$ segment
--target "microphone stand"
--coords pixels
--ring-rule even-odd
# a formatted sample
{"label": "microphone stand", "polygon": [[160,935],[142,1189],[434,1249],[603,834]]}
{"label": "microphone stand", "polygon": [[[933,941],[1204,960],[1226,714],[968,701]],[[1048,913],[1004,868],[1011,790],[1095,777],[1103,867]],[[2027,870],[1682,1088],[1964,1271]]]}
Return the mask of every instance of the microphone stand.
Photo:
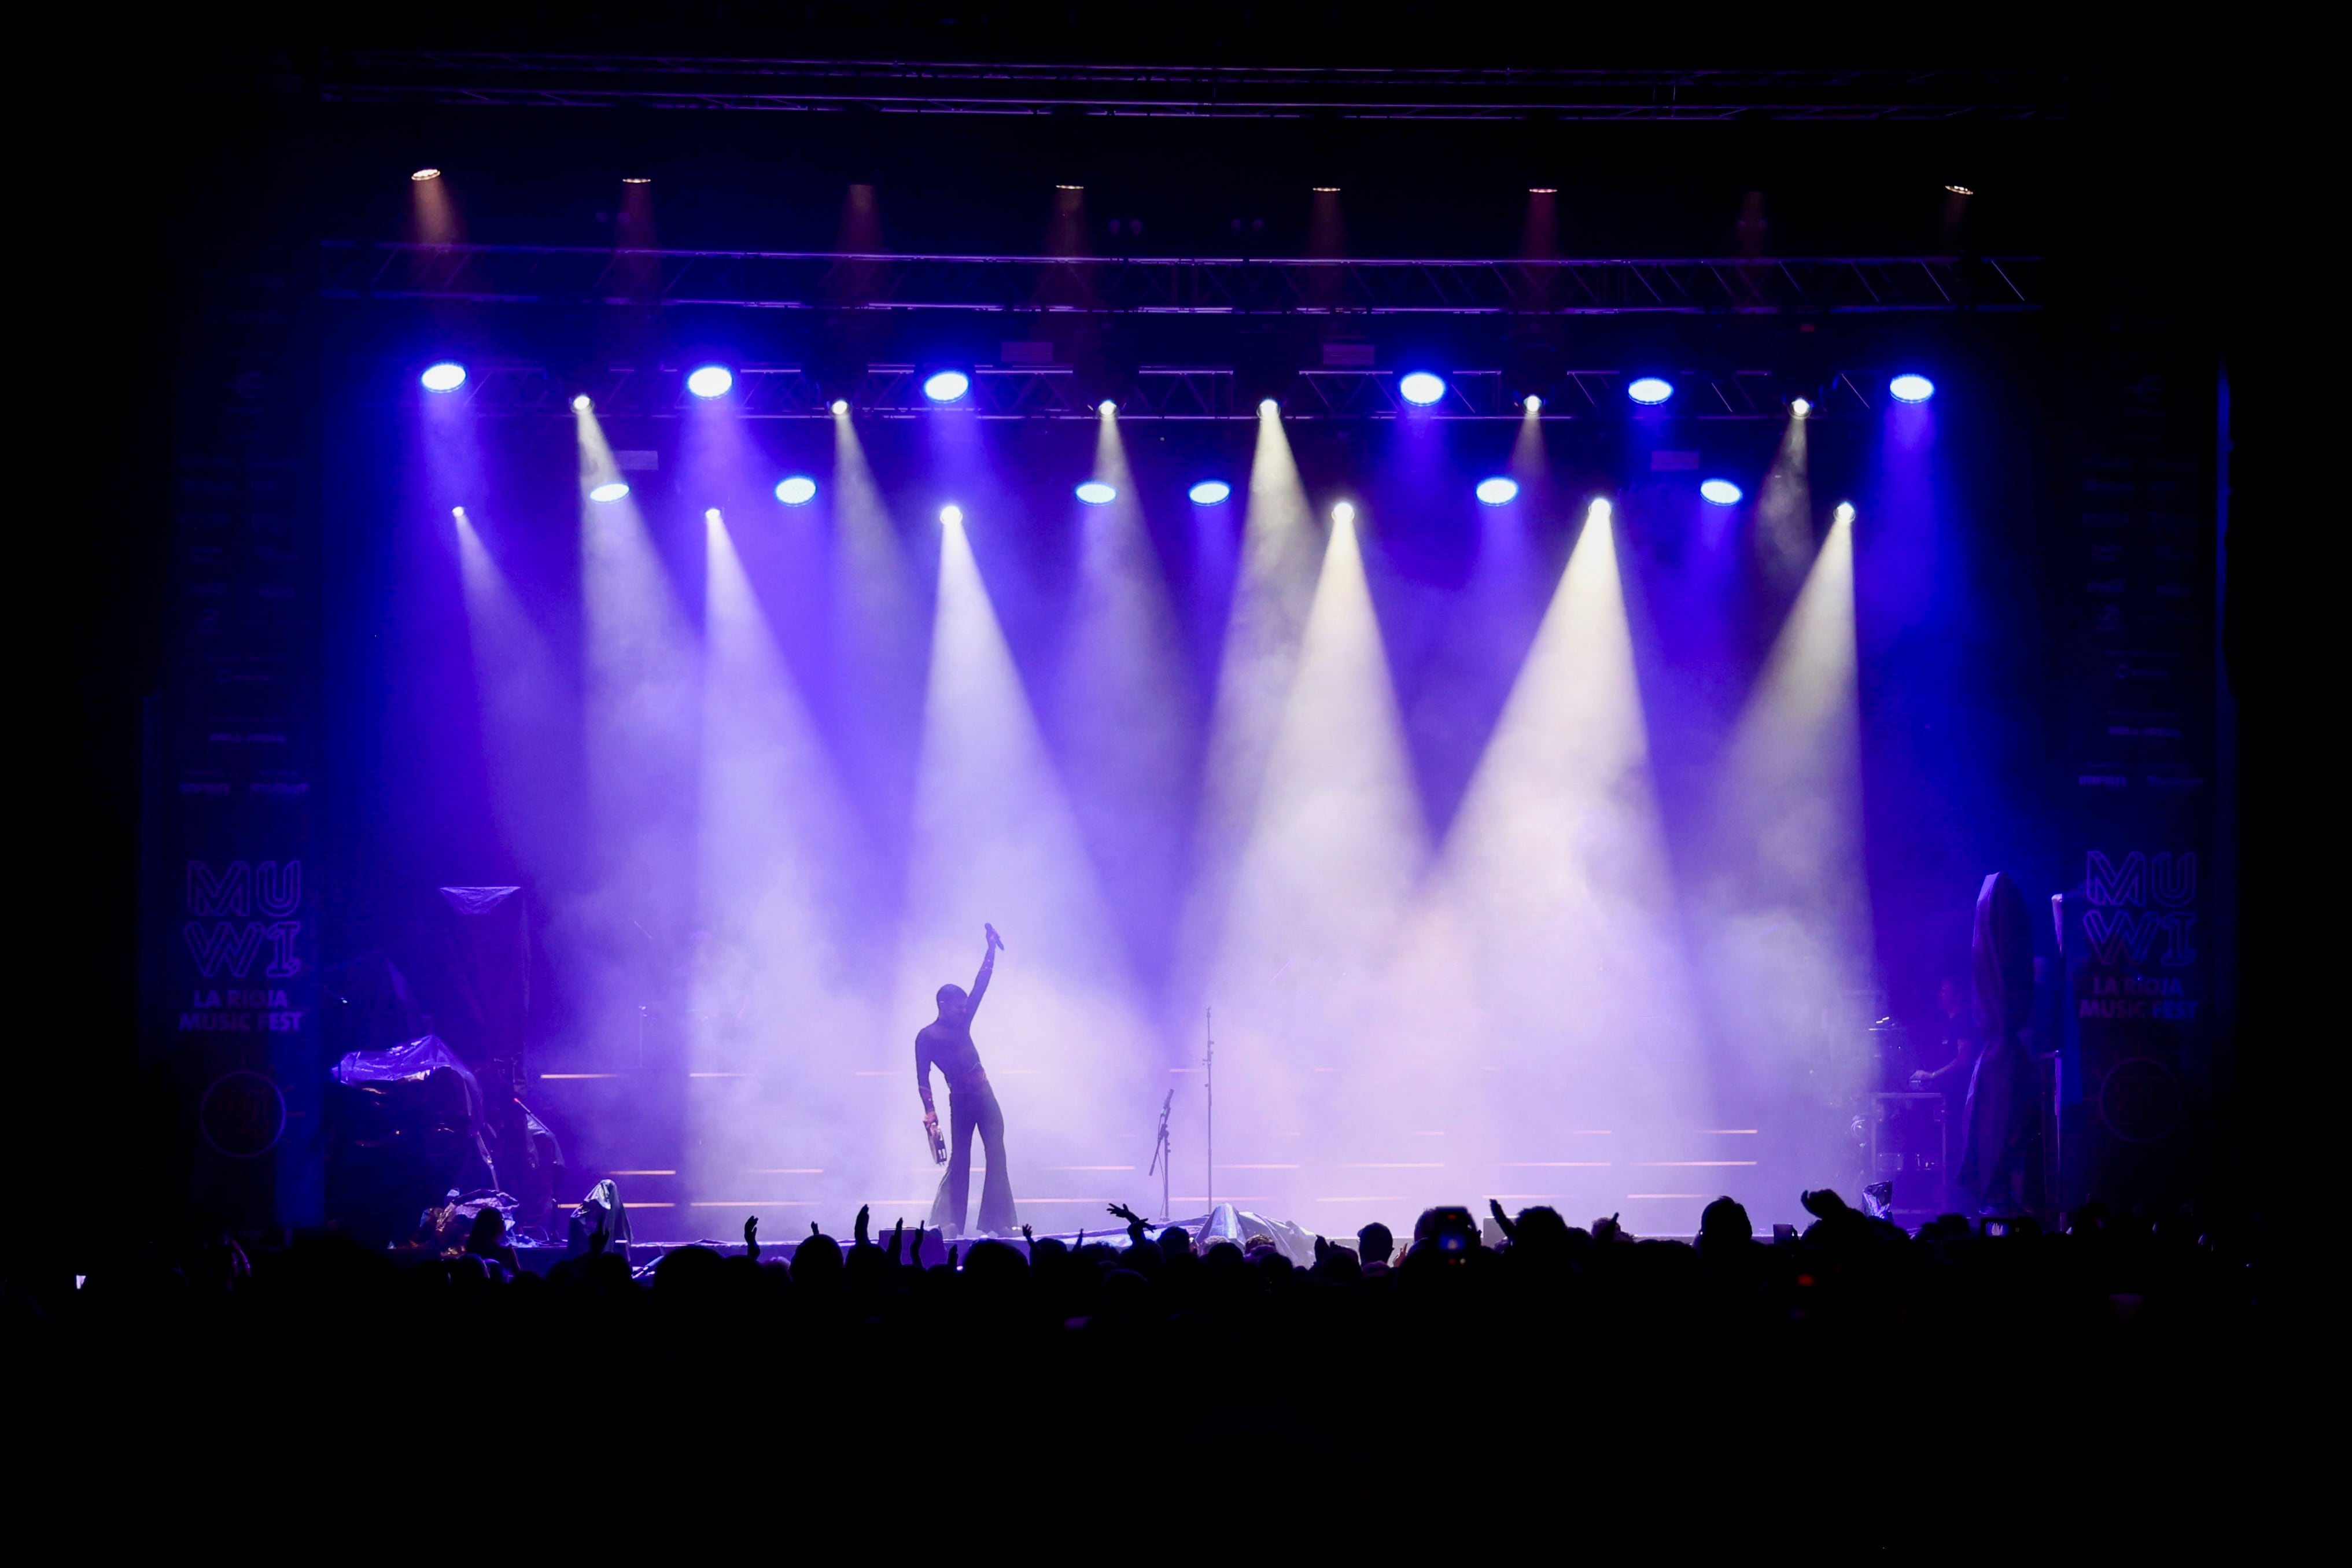
{"label": "microphone stand", "polygon": [[1205,1125],[1207,1155],[1206,1176],[1206,1190],[1209,1211],[1213,1214],[1215,1207],[1213,1165],[1213,1009],[1204,1009],[1205,1051],[1204,1055]]}
{"label": "microphone stand", "polygon": [[1163,1195],[1161,1218],[1163,1223],[1172,1218],[1170,1193],[1170,1181],[1172,1171],[1172,1151],[1171,1147],[1170,1121],[1173,1093],[1172,1088],[1169,1091],[1160,1115],[1151,1166],[1147,1168],[1147,1176],[1156,1171],[1163,1176]]}

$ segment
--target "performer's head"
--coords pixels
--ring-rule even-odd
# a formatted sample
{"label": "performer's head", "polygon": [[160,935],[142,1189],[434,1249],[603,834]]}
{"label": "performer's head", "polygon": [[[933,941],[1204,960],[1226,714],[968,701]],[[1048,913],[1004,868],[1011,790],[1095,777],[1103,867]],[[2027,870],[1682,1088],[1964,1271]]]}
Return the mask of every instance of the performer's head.
{"label": "performer's head", "polygon": [[970,1013],[969,997],[962,987],[950,983],[940,987],[936,994],[940,1020],[957,1025],[966,1020]]}

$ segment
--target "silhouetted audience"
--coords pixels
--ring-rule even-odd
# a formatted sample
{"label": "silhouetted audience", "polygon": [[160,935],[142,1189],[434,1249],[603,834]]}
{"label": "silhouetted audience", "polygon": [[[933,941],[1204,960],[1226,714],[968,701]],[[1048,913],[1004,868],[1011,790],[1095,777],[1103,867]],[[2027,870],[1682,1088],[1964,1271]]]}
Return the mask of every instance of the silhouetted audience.
{"label": "silhouetted audience", "polygon": [[[959,1247],[920,1224],[876,1234],[861,1210],[846,1248],[814,1222],[795,1242],[763,1241],[747,1222],[742,1245],[635,1246],[614,1234],[623,1208],[607,1190],[578,1228],[579,1249],[515,1247],[497,1206],[474,1213],[461,1249],[370,1251],[329,1234],[248,1252],[217,1232],[191,1232],[177,1250],[125,1246],[77,1290],[0,1285],[0,1322],[27,1365],[69,1387],[72,1409],[203,1409],[237,1378],[269,1391],[255,1412],[312,1401],[284,1430],[336,1431],[321,1455],[412,1455],[458,1467],[493,1456],[483,1431],[520,1419],[546,1453],[605,1439],[632,1446],[641,1476],[668,1473],[678,1441],[709,1441],[774,1475],[837,1474],[852,1488],[903,1472],[957,1497],[1011,1497],[1057,1465],[1169,1476],[1213,1523],[1244,1523],[1256,1501],[1296,1494],[1374,1516],[1403,1511],[1467,1452],[1542,1461],[1564,1476],[1608,1454],[1661,1455],[1693,1441],[1786,1471],[1772,1485],[1846,1484],[1840,1444],[1870,1434],[1853,1451],[1868,1480],[1895,1473],[1881,1430],[1913,1443],[1910,1474],[1938,1474],[2045,1437],[2053,1406],[2095,1412],[2097,1456],[2115,1456],[2241,1383],[2279,1336],[2264,1333],[2269,1276],[2252,1224],[2196,1208],[2154,1217],[2088,1205],[2058,1228],[1943,1217],[1912,1235],[1824,1190],[1802,1195],[1812,1223],[1760,1242],[1747,1209],[1727,1197],[1706,1205],[1692,1239],[1637,1238],[1613,1215],[1578,1227],[1549,1207],[1428,1209],[1400,1256],[1386,1226],[1366,1225],[1349,1246],[1256,1234],[1206,1245],[1123,1212],[1124,1228],[1060,1239],[983,1239]],[[1738,1532],[1759,1516],[1742,1487],[1708,1485],[1732,1500],[1694,1524]],[[1495,1506],[1532,1521],[1552,1506],[1533,1480],[1498,1489]],[[1443,1534],[1452,1502],[1422,1521]]]}

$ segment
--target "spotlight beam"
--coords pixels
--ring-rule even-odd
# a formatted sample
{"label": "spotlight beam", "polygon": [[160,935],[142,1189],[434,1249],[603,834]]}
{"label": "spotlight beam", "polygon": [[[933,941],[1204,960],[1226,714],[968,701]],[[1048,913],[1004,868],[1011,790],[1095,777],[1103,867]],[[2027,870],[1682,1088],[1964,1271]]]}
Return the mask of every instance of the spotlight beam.
{"label": "spotlight beam", "polygon": [[1858,1089],[1859,1064],[1846,1059],[1819,1060],[1815,1048],[1822,1019],[1834,1017],[1869,972],[1870,917],[1863,860],[1861,760],[1852,514],[1843,507],[1823,540],[1746,706],[1720,766],[1702,879],[1693,894],[1725,1076],[1744,1076],[1748,1092],[1787,1106],[1791,1125],[1816,1129],[1816,1141],[1801,1151],[1809,1181],[1823,1178],[1852,1153],[1830,1121],[1806,1111]]}
{"label": "spotlight beam", "polygon": [[[1019,978],[1004,970],[989,999],[989,1066],[1024,1075],[1019,1094],[1004,1089],[1012,1158],[1096,1134],[1149,1077],[1155,1054],[1132,1004],[1138,991],[1061,779],[1048,752],[963,524],[942,525],[938,584],[892,1017],[925,1017],[942,980],[970,980],[983,920],[997,923],[1015,946]],[[876,1134],[905,1136],[907,1113],[894,1107]],[[903,1048],[875,1058],[894,1067],[904,1062]]]}
{"label": "spotlight beam", "polygon": [[1690,1066],[1699,1035],[1659,808],[1609,502],[1594,501],[1444,844],[1427,912],[1433,928],[1461,946],[1461,1006],[1486,1060],[1503,1066],[1502,1095],[1486,1109],[1488,1136],[1506,1146],[1545,1135],[1541,1121],[1566,1101],[1636,1124],[1670,1124],[1699,1113],[1703,1091]]}
{"label": "spotlight beam", "polygon": [[1194,829],[1194,883],[1185,916],[1187,958],[1202,979],[1219,944],[1233,875],[1252,829],[1267,764],[1297,664],[1300,643],[1318,571],[1319,535],[1279,414],[1270,402],[1261,407],[1247,489],[1241,556],[1225,624],[1202,772],[1202,800]]}

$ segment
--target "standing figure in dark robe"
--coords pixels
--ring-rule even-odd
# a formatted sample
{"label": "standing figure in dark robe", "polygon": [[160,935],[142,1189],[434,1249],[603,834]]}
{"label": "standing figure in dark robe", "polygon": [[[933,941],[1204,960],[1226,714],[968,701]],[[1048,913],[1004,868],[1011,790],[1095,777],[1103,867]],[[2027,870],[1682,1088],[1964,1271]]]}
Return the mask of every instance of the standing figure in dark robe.
{"label": "standing figure in dark robe", "polygon": [[2035,994],[2030,904],[2011,879],[1999,873],[1986,876],[1977,902],[1971,948],[1979,1047],[1969,1080],[1955,1177],[1987,1213],[2013,1214],[2038,1197],[2040,1127],[2036,1090],[2040,1080],[2031,1028]]}
{"label": "standing figure in dark robe", "polygon": [[949,1166],[934,1205],[929,1223],[949,1237],[961,1236],[968,1206],[971,1136],[977,1131],[985,1155],[986,1167],[978,1220],[979,1232],[1003,1236],[1020,1228],[1012,1195],[1002,1113],[971,1036],[971,1022],[987,991],[996,952],[1003,945],[992,925],[984,925],[986,953],[970,992],[950,983],[937,991],[938,1017],[917,1034],[914,1067],[927,1128],[934,1140],[938,1138],[938,1117],[932,1096],[930,1070],[937,1065],[951,1094]]}

